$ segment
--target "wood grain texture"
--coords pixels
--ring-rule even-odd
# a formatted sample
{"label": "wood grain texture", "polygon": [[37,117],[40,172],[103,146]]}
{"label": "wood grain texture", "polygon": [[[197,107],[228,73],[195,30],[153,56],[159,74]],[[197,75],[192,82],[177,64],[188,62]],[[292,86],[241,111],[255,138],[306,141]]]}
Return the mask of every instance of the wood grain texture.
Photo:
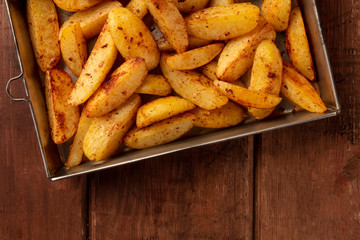
{"label": "wood grain texture", "polygon": [[360,2],[352,0],[337,1],[333,0],[319,1],[318,6],[325,40],[328,48],[342,112],[338,117],[311,123],[291,128],[263,134],[258,146],[263,150],[258,153],[258,159],[255,177],[256,187],[256,196],[255,239],[339,239],[360,240],[360,109],[357,105],[360,100],[360,81],[360,46],[359,42],[360,34]]}
{"label": "wood grain texture", "polygon": [[[0,4],[0,63],[0,87],[1,91],[0,98],[0,154],[1,158],[0,165],[0,240],[18,239],[86,239],[87,233],[86,225],[87,217],[87,186],[86,177],[75,178],[61,182],[51,183],[46,177],[28,105],[24,102],[12,102],[5,93],[5,86],[8,79],[19,74],[19,68],[11,32],[8,20],[4,0]],[[19,97],[25,96],[21,79],[13,84],[11,90],[14,96]]]}
{"label": "wood grain texture", "polygon": [[120,167],[92,175],[90,185],[90,239],[96,239],[209,239],[252,239],[253,166],[252,157],[253,150],[252,137],[242,139],[181,152]]}

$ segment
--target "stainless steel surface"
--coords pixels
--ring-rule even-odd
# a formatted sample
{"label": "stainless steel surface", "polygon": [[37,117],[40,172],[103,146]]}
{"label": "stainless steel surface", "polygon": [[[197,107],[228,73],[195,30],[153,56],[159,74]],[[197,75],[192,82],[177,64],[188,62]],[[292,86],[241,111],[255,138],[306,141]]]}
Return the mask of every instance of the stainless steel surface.
{"label": "stainless steel surface", "polygon": [[[235,127],[221,130],[213,130],[194,128],[184,139],[165,145],[142,150],[132,150],[126,149],[121,153],[106,160],[99,162],[87,162],[71,169],[66,169],[63,164],[67,155],[69,143],[64,144],[57,146],[52,142],[50,134],[43,92],[42,77],[38,70],[31,47],[26,21],[25,8],[25,2],[18,0],[5,0],[8,12],[11,27],[19,60],[21,74],[9,80],[6,90],[10,98],[28,102],[34,125],[47,177],[53,181],[110,168],[137,161],[192,148],[220,142],[282,128],[330,117],[335,116],[340,112],[340,107],[336,93],[333,79],[324,41],[321,33],[321,29],[315,0],[306,0],[298,1],[302,9],[317,72],[319,82],[317,83],[322,97],[329,110],[323,114],[316,114],[303,111],[293,112],[294,106],[285,100],[281,105],[287,110],[278,112],[278,116],[267,120],[259,121],[249,118],[245,123]],[[16,98],[12,96],[9,89],[12,81],[23,78],[26,94],[26,98]],[[277,43],[283,44],[282,39],[278,39]],[[256,0],[254,4],[260,4],[260,0]],[[284,45],[280,45],[280,50],[284,49]]]}

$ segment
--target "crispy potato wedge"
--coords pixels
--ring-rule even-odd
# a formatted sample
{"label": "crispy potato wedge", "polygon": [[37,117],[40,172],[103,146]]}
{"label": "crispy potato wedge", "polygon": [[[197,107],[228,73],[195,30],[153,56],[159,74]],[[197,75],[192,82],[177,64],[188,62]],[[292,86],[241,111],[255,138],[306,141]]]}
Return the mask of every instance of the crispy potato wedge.
{"label": "crispy potato wedge", "polygon": [[198,107],[190,112],[194,113],[196,116],[194,126],[208,128],[224,128],[237,125],[244,120],[246,116],[245,112],[242,107],[230,101],[220,108],[212,110],[206,110]]}
{"label": "crispy potato wedge", "polygon": [[70,95],[68,102],[73,105],[79,105],[84,102],[94,93],[104,80],[107,74],[111,69],[116,59],[117,55],[117,49],[110,34],[109,28],[106,22],[101,32],[89,57],[77,81],[73,90]]}
{"label": "crispy potato wedge", "polygon": [[[256,51],[252,71],[249,89],[251,90],[260,91],[278,96],[280,92],[282,77],[282,71],[283,67],[281,54],[274,42],[270,40],[265,40],[261,42]],[[272,113],[275,108],[265,109],[261,109],[249,107],[248,111],[254,118],[259,119],[263,119],[267,117]]]}
{"label": "crispy potato wedge", "polygon": [[145,78],[142,84],[140,85],[136,91],[136,93],[145,94],[155,95],[160,96],[165,96],[170,95],[172,91],[171,87],[167,81],[162,75],[156,74],[148,74]]}
{"label": "crispy potato wedge", "polygon": [[65,63],[71,71],[73,73],[77,76],[79,76],[86,62],[88,53],[87,50],[87,44],[82,32],[79,22],[73,22],[65,28],[60,37],[60,46],[62,55]]}
{"label": "crispy potato wedge", "polygon": [[137,113],[136,123],[137,127],[142,128],[154,123],[185,112],[194,109],[196,106],[188,100],[175,96],[169,96],[167,97],[159,98],[147,103],[140,107]]}
{"label": "crispy potato wedge", "polygon": [[184,113],[161,121],[144,128],[135,127],[132,129],[125,135],[124,140],[125,145],[135,149],[142,149],[164,144],[171,142],[179,138],[192,129],[195,119],[195,115],[191,113]]}
{"label": "crispy potato wedge", "polygon": [[66,163],[66,167],[70,168],[73,167],[77,166],[81,163],[83,156],[84,151],[83,150],[83,146],[85,137],[88,130],[92,122],[93,118],[89,118],[87,117],[85,112],[85,108],[83,108],[78,125],[77,130],[72,143],[69,150],[69,154]]}
{"label": "crispy potato wedge", "polygon": [[75,22],[79,22],[85,39],[89,39],[99,34],[106,20],[111,9],[115,7],[122,7],[121,3],[117,1],[106,1],[83,11],[77,12],[70,16],[62,25],[60,29],[60,38],[62,34],[62,31],[72,23]]}
{"label": "crispy potato wedge", "polygon": [[130,10],[132,12],[138,17],[141,19],[146,15],[148,11],[147,8],[146,4],[145,4],[144,0],[131,0],[126,6],[126,8]]}
{"label": "crispy potato wedge", "polygon": [[[188,41],[189,39],[189,42],[188,49],[192,49],[202,47],[208,45],[212,42],[211,40],[207,40],[201,39],[195,37],[189,36]],[[171,45],[166,39],[165,37],[162,37],[157,40],[156,41],[158,47],[160,51],[165,52],[170,52],[174,51],[173,47]]]}
{"label": "crispy potato wedge", "polygon": [[158,26],[160,30],[164,35],[174,49],[179,53],[186,52],[189,42],[185,24],[184,20],[181,14],[178,9],[172,1],[156,0],[144,0],[150,13],[153,17],[155,22]]}
{"label": "crispy potato wedge", "polygon": [[124,63],[112,73],[109,80],[104,82],[99,88],[90,98],[87,103],[86,108],[86,113],[88,117],[99,117],[104,115],[108,113],[118,107],[126,101],[135,91],[141,84],[145,78],[147,74],[147,67],[143,58],[137,57],[128,60]]}
{"label": "crispy potato wedge", "polygon": [[93,6],[102,2],[104,1],[102,0],[54,0],[55,4],[60,8],[66,11],[73,12],[75,12],[85,10]]}
{"label": "crispy potato wedge", "polygon": [[262,14],[267,21],[267,22],[271,24],[274,29],[279,32],[286,30],[288,26],[289,21],[289,17],[291,9],[291,0],[263,0],[261,4],[261,8]]}
{"label": "crispy potato wedge", "polygon": [[216,73],[218,78],[224,81],[230,82],[234,81],[238,79],[248,71],[252,67],[255,51],[262,40],[269,39],[275,41],[276,33],[271,26],[271,25],[266,22],[264,18],[260,18],[259,24],[254,30],[247,34],[231,40],[226,44],[224,48],[219,57],[218,63],[218,67]]}
{"label": "crispy potato wedge", "polygon": [[51,135],[53,140],[56,144],[60,144],[65,142],[75,134],[79,120],[79,107],[75,106],[72,106],[67,103],[67,100],[74,86],[71,78],[67,72],[57,69],[53,69],[47,71],[45,75],[45,91],[46,103],[48,111],[49,122],[51,130]]}
{"label": "crispy potato wedge", "polygon": [[185,18],[186,27],[189,35],[208,40],[225,40],[237,37],[247,33],[254,29],[257,25],[259,20],[260,12],[258,7],[249,3],[236,3],[238,4],[224,5],[203,9],[191,14]]}
{"label": "crispy potato wedge", "polygon": [[132,96],[126,102],[119,107],[113,111],[103,116],[98,118],[94,118],[85,136],[83,148],[85,156],[90,160],[94,161],[98,161],[103,160],[107,158],[116,152],[118,148],[122,145],[123,141],[123,137],[126,133],[133,125],[135,121],[136,113],[141,103],[141,99],[137,93]]}
{"label": "crispy potato wedge", "polygon": [[171,69],[166,63],[166,59],[169,55],[164,53],[161,57],[160,64],[162,71],[164,75],[175,92],[184,98],[188,100],[196,105],[208,110],[218,108],[222,106],[228,102],[228,98],[222,95],[215,89],[213,85],[213,81],[207,78],[203,75],[194,71],[182,71]]}
{"label": "crispy potato wedge", "polygon": [[283,75],[282,80],[281,93],[288,99],[299,106],[306,110],[310,112],[321,113],[325,112],[327,109],[321,98],[317,92],[311,84],[303,75],[296,71],[290,63],[283,61]]}
{"label": "crispy potato wedge", "polygon": [[212,60],[220,53],[224,46],[224,43],[215,43],[209,45],[191,50],[178,54],[171,56],[169,56],[166,60],[166,61],[170,68],[178,70],[189,70],[197,68],[202,66],[208,63]]}
{"label": "crispy potato wedge", "polygon": [[213,7],[223,5],[234,4],[235,2],[235,0],[210,0],[209,7]]}
{"label": "crispy potato wedge", "polygon": [[258,91],[251,90],[223,81],[215,80],[214,85],[223,95],[236,102],[243,106],[248,107],[262,108],[266,109],[275,107],[280,103],[282,99],[277,96]]}
{"label": "crispy potato wedge", "polygon": [[60,48],[58,40],[59,28],[58,18],[55,6],[52,0],[27,0],[26,8],[27,14],[27,19],[29,28],[29,32],[31,41],[33,47],[36,60],[40,68],[44,73],[46,70],[54,68],[60,60]]}
{"label": "crispy potato wedge", "polygon": [[210,0],[177,0],[175,1],[174,1],[177,8],[178,8],[180,12],[188,13],[196,11],[202,9],[206,7],[209,1]]}
{"label": "crispy potato wedge", "polygon": [[289,56],[290,60],[294,67],[308,79],[315,82],[315,71],[312,58],[308,40],[300,8],[296,7],[291,12],[289,26],[285,34],[285,43],[287,52]]}
{"label": "crispy potato wedge", "polygon": [[127,60],[136,57],[140,57],[144,59],[149,70],[153,69],[158,65],[160,57],[160,53],[157,47],[157,45],[152,35],[147,27],[142,20],[129,10],[125,8],[121,7],[116,7],[111,10],[108,17],[109,25],[110,32],[113,39],[117,48],[123,57]]}

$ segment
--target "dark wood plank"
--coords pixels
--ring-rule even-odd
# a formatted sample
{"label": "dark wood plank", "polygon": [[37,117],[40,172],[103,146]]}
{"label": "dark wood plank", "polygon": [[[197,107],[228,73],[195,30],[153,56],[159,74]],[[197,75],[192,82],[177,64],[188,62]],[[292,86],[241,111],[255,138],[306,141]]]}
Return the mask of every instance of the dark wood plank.
{"label": "dark wood plank", "polygon": [[253,148],[252,137],[243,139],[209,146],[173,154],[155,159],[151,159],[99,173],[92,176],[90,186],[90,239],[252,239],[252,210],[253,194],[252,190],[253,170]]}
{"label": "dark wood plank", "polygon": [[[46,177],[28,105],[24,102],[12,102],[5,93],[6,81],[19,73],[16,54],[5,8],[5,3],[1,0],[0,5],[0,81],[0,157],[0,239],[86,239],[87,233],[86,223],[87,219],[87,177],[81,177],[54,183],[50,182]],[[13,84],[11,89],[14,96],[23,97],[24,92],[21,80]]]}
{"label": "dark wood plank", "polygon": [[258,160],[256,172],[256,239],[341,239],[356,240],[360,239],[360,111],[358,104],[360,100],[360,54],[359,42],[360,34],[360,2],[348,0],[339,1],[333,0],[325,0],[318,3],[325,40],[327,44],[332,65],[338,93],[342,107],[342,112],[339,117],[263,134],[260,143],[261,151],[258,155]]}

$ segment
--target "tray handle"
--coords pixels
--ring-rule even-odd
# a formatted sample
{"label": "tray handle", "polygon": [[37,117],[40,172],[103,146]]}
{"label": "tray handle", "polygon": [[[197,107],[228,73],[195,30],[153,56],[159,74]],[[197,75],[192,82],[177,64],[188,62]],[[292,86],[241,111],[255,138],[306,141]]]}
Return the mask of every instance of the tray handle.
{"label": "tray handle", "polygon": [[27,86],[26,82],[24,78],[21,77],[23,76],[23,72],[21,72],[18,76],[12,77],[14,78],[9,79],[6,85],[6,92],[10,99],[14,101],[24,101],[29,103],[30,101],[29,99],[25,98],[19,98],[15,97],[11,94],[10,87],[12,82],[22,78],[24,84],[25,88],[24,87],[27,98],[29,95],[27,91]]}

